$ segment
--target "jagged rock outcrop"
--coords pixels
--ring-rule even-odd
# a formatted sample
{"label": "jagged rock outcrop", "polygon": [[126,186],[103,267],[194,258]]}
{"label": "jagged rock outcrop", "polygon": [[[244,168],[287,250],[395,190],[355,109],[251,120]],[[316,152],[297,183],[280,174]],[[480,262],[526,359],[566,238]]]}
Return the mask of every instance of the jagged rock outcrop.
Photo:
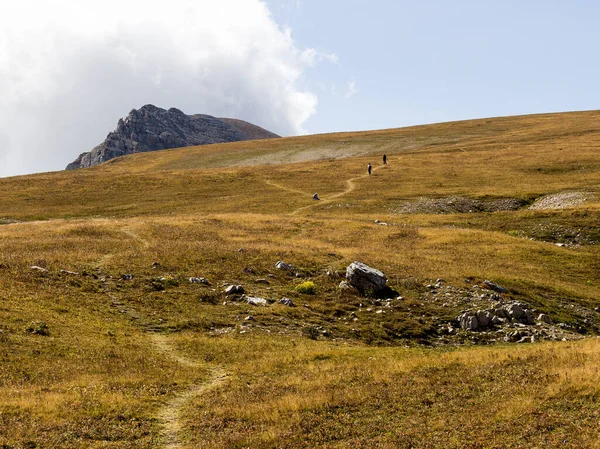
{"label": "jagged rock outcrop", "polygon": [[125,118],[119,120],[116,130],[108,134],[104,142],[97,146],[89,152],[80,154],[78,158],[67,166],[67,170],[90,167],[114,158],[128,154],[189,146],[259,139],[274,138],[279,136],[255,125],[241,120],[215,117],[201,114],[187,115],[175,108],[167,110],[151,105],[146,105],[137,110],[133,109]]}

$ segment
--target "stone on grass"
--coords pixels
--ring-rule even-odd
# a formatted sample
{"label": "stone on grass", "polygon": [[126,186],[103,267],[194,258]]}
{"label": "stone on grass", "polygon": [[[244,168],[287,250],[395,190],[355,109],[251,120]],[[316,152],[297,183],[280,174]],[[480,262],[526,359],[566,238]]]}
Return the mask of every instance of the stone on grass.
{"label": "stone on grass", "polygon": [[493,316],[491,312],[478,310],[479,311],[469,311],[464,313],[457,318],[459,324],[462,329],[471,330],[471,331],[484,329],[488,328],[494,324],[494,318],[498,321],[498,317]]}
{"label": "stone on grass", "polygon": [[249,305],[261,306],[265,306],[268,304],[267,300],[263,298],[246,296],[245,298],[244,298]]}
{"label": "stone on grass", "polygon": [[206,279],[202,277],[198,278],[199,277],[190,277],[189,280],[190,283],[198,284],[211,285],[210,282]]}
{"label": "stone on grass", "polygon": [[45,268],[38,266],[35,265],[30,267],[31,270],[42,272],[46,272],[49,271]]}
{"label": "stone on grass", "polygon": [[500,286],[489,280],[484,280],[483,282],[483,286],[498,293],[508,293],[508,290],[505,288]]}
{"label": "stone on grass", "polygon": [[286,263],[282,261],[278,261],[275,266],[277,269],[282,270],[291,271],[295,270],[295,267],[293,265]]}
{"label": "stone on grass", "polygon": [[541,314],[538,315],[537,320],[537,321],[542,323],[551,324],[552,322],[551,318],[546,314],[541,313]]}
{"label": "stone on grass", "polygon": [[518,303],[513,303],[508,305],[506,309],[508,313],[510,318],[515,321],[520,322],[526,317],[526,312],[522,305]]}
{"label": "stone on grass", "polygon": [[479,324],[475,315],[471,312],[466,312],[457,318],[459,325],[461,329],[471,330],[475,330],[479,329]]}
{"label": "stone on grass", "polygon": [[280,304],[290,307],[294,307],[295,305],[292,300],[286,297],[282,297],[278,302]]}
{"label": "stone on grass", "polygon": [[245,290],[244,289],[241,285],[229,285],[225,290],[225,294],[228,295],[239,295],[243,294]]}
{"label": "stone on grass", "polygon": [[357,289],[362,295],[369,296],[376,296],[386,288],[387,278],[382,272],[363,263],[355,261],[346,268],[346,277],[348,284]]}

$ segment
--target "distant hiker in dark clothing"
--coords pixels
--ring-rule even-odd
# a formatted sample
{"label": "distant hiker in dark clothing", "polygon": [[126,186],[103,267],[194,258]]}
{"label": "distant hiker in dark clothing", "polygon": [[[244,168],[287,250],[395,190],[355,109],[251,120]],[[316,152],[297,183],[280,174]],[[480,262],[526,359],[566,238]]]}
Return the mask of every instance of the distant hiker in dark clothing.
{"label": "distant hiker in dark clothing", "polygon": [[313,200],[320,200],[320,198],[319,198],[317,193],[314,193],[313,198]]}
{"label": "distant hiker in dark clothing", "polygon": [[368,174],[371,175],[372,170],[372,166],[369,162],[368,167]]}
{"label": "distant hiker in dark clothing", "polygon": [[383,156],[383,164],[386,165],[387,163],[387,157],[385,153]]}

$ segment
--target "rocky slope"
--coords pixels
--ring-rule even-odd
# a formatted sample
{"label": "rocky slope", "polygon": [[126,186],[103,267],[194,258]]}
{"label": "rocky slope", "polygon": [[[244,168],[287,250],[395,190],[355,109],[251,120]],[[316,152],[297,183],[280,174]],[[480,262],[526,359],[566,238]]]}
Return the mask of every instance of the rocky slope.
{"label": "rocky slope", "polygon": [[151,105],[146,105],[137,110],[133,109],[125,118],[119,120],[116,130],[110,133],[104,141],[89,152],[81,153],[78,158],[67,166],[67,170],[90,167],[114,158],[128,154],[189,146],[259,139],[275,138],[279,136],[264,129],[244,121],[235,119],[223,119],[201,114],[187,115],[175,108],[167,110]]}

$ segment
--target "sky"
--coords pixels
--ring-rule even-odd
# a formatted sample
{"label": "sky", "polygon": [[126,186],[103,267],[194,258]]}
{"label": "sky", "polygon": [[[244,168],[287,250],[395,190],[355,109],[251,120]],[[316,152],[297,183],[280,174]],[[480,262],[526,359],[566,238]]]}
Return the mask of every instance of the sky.
{"label": "sky", "polygon": [[600,58],[596,57],[600,40],[600,2],[593,0],[423,0],[419,1],[391,0],[171,0],[167,2],[132,0],[75,1],[67,0],[21,0],[17,2],[0,2],[0,177],[60,170],[82,153],[102,142],[130,110],[150,103],[165,108],[175,107],[189,114],[201,113],[247,120],[284,136],[305,134],[387,128],[483,117],[580,110],[600,109]]}

